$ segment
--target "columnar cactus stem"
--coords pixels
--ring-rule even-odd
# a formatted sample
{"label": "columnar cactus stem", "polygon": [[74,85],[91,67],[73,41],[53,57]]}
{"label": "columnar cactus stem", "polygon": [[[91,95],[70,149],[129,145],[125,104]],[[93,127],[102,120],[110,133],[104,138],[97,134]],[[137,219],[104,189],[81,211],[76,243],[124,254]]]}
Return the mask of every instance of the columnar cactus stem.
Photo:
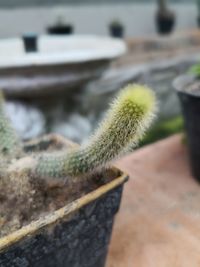
{"label": "columnar cactus stem", "polygon": [[12,155],[12,157],[14,157],[22,151],[21,144],[19,137],[18,138],[17,134],[11,125],[11,124],[5,113],[4,106],[4,100],[2,92],[0,90],[0,154],[5,156],[9,155],[8,156]]}
{"label": "columnar cactus stem", "polygon": [[35,169],[36,173],[40,176],[47,177],[59,177],[84,175],[90,173],[99,168],[106,165],[111,161],[116,158],[127,150],[140,139],[144,132],[150,124],[156,110],[156,102],[154,93],[148,87],[137,85],[130,85],[121,91],[116,99],[112,104],[104,120],[100,125],[98,129],[88,144],[70,152],[62,152],[61,154],[53,155],[47,154],[39,157]]}

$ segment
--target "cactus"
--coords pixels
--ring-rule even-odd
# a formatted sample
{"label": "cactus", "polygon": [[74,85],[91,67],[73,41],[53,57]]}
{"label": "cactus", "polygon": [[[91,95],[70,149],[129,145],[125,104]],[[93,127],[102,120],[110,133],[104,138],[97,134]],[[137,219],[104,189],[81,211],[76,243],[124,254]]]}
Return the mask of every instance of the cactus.
{"label": "cactus", "polygon": [[0,154],[4,156],[16,156],[21,153],[22,149],[22,146],[19,138],[17,134],[11,125],[11,124],[5,113],[4,108],[5,110],[4,104],[4,100],[2,92],[0,92]]}
{"label": "cactus", "polygon": [[[150,124],[154,116],[156,109],[156,102],[154,93],[145,86],[135,85],[130,85],[122,90],[112,104],[104,120],[100,125],[96,132],[87,145],[75,148],[70,151],[66,150],[58,151],[50,150],[51,152],[40,155],[40,149],[30,152],[25,144],[23,147],[4,112],[4,102],[2,94],[0,97],[0,182],[1,192],[0,196],[3,208],[1,210],[5,207],[5,212],[0,217],[7,223],[1,225],[0,235],[13,228],[14,229],[19,227],[24,224],[24,219],[34,217],[34,213],[43,209],[48,203],[50,198],[58,194],[65,183],[65,186],[60,198],[56,200],[58,207],[64,201],[63,194],[72,190],[72,197],[78,192],[85,192],[85,188],[88,188],[90,181],[93,185],[93,173],[98,179],[108,177],[108,171],[104,177],[104,172],[110,162],[129,151],[140,139]],[[13,211],[12,207],[15,202],[17,209],[13,216]],[[29,144],[29,149],[36,146],[34,144]],[[41,147],[46,144],[44,139]],[[16,218],[17,225],[13,218]],[[50,205],[48,209],[53,209]],[[11,225],[14,221],[14,226]]]}
{"label": "cactus", "polygon": [[165,17],[173,17],[175,16],[173,11],[172,11],[169,9],[167,0],[157,0],[158,6],[158,14],[159,14]]}
{"label": "cactus", "polygon": [[[21,158],[6,165],[7,175],[18,174],[19,178],[21,174],[25,174],[25,176],[49,178],[60,178],[80,176],[84,176],[105,168],[113,160],[126,153],[136,145],[152,121],[157,108],[155,95],[149,88],[139,85],[128,85],[125,89],[121,91],[117,97],[113,102],[105,118],[91,139],[87,144],[69,151],[60,151],[48,153],[40,155],[36,154],[30,154],[26,157],[17,155]],[[3,152],[6,147],[6,152],[8,153],[16,159],[16,155],[12,152],[16,150],[19,151],[21,147],[21,143],[19,142],[18,138],[4,114],[2,106],[0,104],[0,125],[3,125],[0,135],[0,147]],[[0,173],[6,169],[0,166]],[[0,100],[3,105],[3,99],[1,96]],[[20,153],[24,155],[24,151]],[[5,160],[3,156],[1,160]]]}
{"label": "cactus", "polygon": [[131,147],[139,141],[150,124],[154,116],[156,109],[156,101],[154,93],[151,90],[144,86],[136,85],[130,85],[121,91],[116,99],[111,105],[111,107],[105,118],[88,144],[70,152],[64,152],[54,155],[47,154],[39,157],[34,170],[39,176],[48,177],[59,177],[84,175],[93,172],[93,171],[105,166],[110,162],[126,152]]}

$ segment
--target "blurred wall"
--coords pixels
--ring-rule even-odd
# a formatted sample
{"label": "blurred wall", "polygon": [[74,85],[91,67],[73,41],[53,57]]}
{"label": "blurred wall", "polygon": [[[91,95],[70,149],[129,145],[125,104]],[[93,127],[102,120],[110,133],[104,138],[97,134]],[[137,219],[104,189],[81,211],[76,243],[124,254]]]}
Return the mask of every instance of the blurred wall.
{"label": "blurred wall", "polygon": [[[137,3],[135,2],[143,3],[141,2],[146,3],[154,2],[157,0],[55,0],[57,1],[53,0],[0,0],[0,7],[7,7],[32,6],[46,6],[55,5],[55,1],[57,5],[64,4],[64,5],[69,4],[77,5],[82,4],[101,4],[115,3],[113,4],[120,3]],[[173,3],[177,3],[188,2],[188,1],[193,2],[197,0],[166,0],[169,2]]]}
{"label": "blurred wall", "polygon": [[[155,3],[144,4],[144,3],[129,4],[120,4],[110,5],[106,4],[96,5],[83,5],[51,7],[34,7],[6,9],[0,8],[0,37],[8,37],[20,35],[25,32],[33,32],[44,33],[47,25],[54,23],[60,15],[63,17],[63,21],[71,23],[74,25],[76,33],[91,34],[99,34],[104,35],[108,34],[108,25],[112,19],[118,19],[125,25],[126,31],[126,36],[136,36],[151,35],[156,33],[154,19],[156,8]],[[175,10],[177,17],[176,30],[190,29],[196,27],[197,23],[197,9],[195,3],[187,1],[190,3],[175,4],[171,5],[171,9]]]}

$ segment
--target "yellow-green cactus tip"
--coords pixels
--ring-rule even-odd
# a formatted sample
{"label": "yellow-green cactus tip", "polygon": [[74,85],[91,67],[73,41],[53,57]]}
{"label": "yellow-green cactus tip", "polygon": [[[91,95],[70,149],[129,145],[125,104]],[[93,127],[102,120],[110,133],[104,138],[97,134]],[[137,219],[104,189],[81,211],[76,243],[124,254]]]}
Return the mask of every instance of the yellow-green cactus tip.
{"label": "yellow-green cactus tip", "polygon": [[155,93],[149,88],[146,86],[135,84],[131,84],[127,86],[120,92],[120,93],[117,99],[117,101],[119,101],[124,105],[130,104],[130,105],[134,107],[138,107],[146,113],[151,112],[156,110],[156,105],[157,107]]}
{"label": "yellow-green cactus tip", "polygon": [[156,102],[156,98],[153,91],[144,86],[133,84],[126,87],[121,91],[114,101],[104,119],[88,144],[81,147],[78,150],[66,153],[57,158],[49,156],[40,159],[36,169],[39,175],[57,177],[69,175],[70,176],[76,176],[94,172],[94,170],[107,165],[111,161],[131,150],[136,145],[150,125],[155,114]]}

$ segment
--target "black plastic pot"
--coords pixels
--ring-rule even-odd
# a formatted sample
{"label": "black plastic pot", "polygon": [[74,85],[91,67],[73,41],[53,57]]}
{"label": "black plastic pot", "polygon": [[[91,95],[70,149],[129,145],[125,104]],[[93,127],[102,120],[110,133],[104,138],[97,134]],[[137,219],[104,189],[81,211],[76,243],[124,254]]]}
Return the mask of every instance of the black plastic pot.
{"label": "black plastic pot", "polygon": [[119,38],[123,38],[124,36],[124,29],[122,25],[111,25],[109,28],[110,34],[112,37]]}
{"label": "black plastic pot", "polygon": [[175,23],[175,16],[172,14],[168,15],[167,13],[166,15],[158,12],[158,14],[156,16],[156,20],[157,32],[160,34],[170,34],[173,30]]}
{"label": "black plastic pot", "polygon": [[50,34],[63,35],[67,35],[72,34],[74,30],[73,31],[73,26],[71,25],[54,25],[56,26],[51,26],[47,28],[47,33]]}
{"label": "black plastic pot", "polygon": [[[123,174],[118,170],[119,177],[91,192],[83,196],[62,208],[43,217],[0,239],[0,266],[5,267],[83,267],[104,267],[107,253],[113,225],[114,217],[119,208],[123,186],[127,179],[127,175]],[[50,139],[44,140],[29,145],[29,149],[34,149],[34,147],[39,147],[45,149]],[[65,143],[69,148],[69,141],[64,141],[58,137],[52,136],[50,142],[55,142],[56,146],[60,143]]]}
{"label": "black plastic pot", "polygon": [[26,52],[36,52],[38,49],[37,42],[38,40],[38,36],[35,34],[25,34],[22,36],[23,40],[24,48]]}
{"label": "black plastic pot", "polygon": [[198,15],[197,18],[197,24],[200,29],[200,15]]}
{"label": "black plastic pot", "polygon": [[187,135],[187,139],[189,150],[190,160],[192,173],[195,178],[199,181],[200,181],[200,93],[199,95],[194,92],[190,90],[189,91],[189,87],[197,81],[197,78],[193,75],[185,75],[178,77],[174,82],[174,86],[178,93],[179,98],[181,103],[183,115],[184,115],[185,127]]}

